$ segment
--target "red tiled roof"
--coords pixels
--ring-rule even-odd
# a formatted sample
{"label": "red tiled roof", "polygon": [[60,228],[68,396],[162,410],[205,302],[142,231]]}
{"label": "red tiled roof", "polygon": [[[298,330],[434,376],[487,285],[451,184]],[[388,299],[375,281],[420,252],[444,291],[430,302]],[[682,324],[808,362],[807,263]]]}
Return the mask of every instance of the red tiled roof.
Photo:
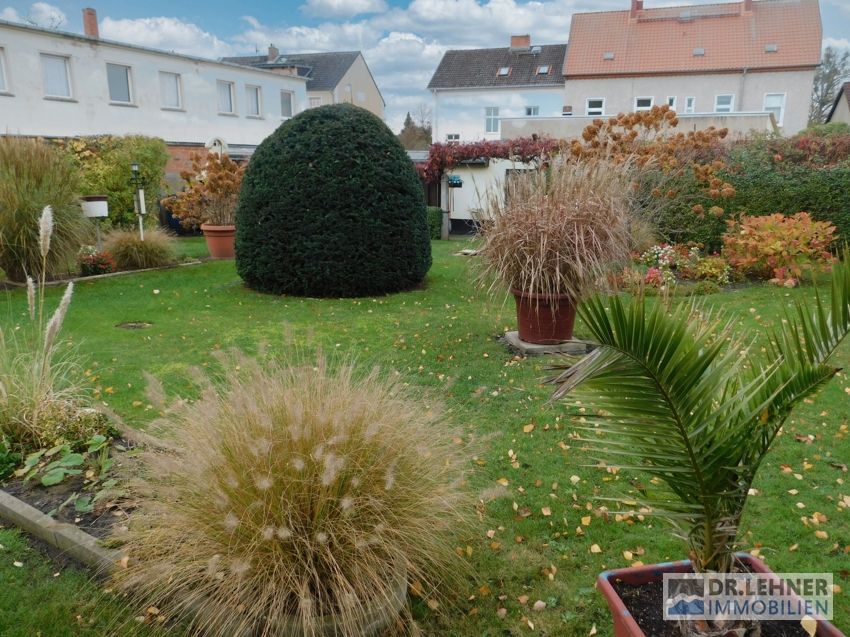
{"label": "red tiled roof", "polygon": [[[637,19],[631,19],[629,10],[575,14],[572,19],[568,53],[564,69],[566,77],[698,73],[748,69],[752,70],[813,67],[820,63],[822,30],[818,0],[758,0],[752,3],[752,11],[744,12],[744,2],[645,9],[639,10]],[[694,55],[694,49],[704,49],[704,55]]]}

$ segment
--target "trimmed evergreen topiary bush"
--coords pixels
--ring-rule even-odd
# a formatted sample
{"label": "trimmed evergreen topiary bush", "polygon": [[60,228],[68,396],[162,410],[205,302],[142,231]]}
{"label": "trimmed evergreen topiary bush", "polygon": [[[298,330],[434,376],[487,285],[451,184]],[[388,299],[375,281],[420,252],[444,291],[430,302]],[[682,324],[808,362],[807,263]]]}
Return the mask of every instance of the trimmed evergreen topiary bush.
{"label": "trimmed evergreen topiary bush", "polygon": [[244,175],[237,212],[236,263],[238,273],[250,287],[264,292],[319,297],[360,296],[388,293],[411,288],[422,282],[431,264],[430,240],[423,189],[410,159],[396,137],[382,121],[369,112],[347,103],[310,109],[283,124],[257,148]]}

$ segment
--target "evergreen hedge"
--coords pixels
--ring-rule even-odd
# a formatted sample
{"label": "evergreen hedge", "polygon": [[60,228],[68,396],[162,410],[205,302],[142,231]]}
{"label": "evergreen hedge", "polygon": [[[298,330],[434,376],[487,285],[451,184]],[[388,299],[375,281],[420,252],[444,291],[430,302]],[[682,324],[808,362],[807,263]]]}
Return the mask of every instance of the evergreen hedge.
{"label": "evergreen hedge", "polygon": [[238,273],[250,287],[266,292],[304,296],[330,297],[374,295],[409,289],[421,283],[431,265],[430,237],[423,189],[410,159],[394,134],[380,119],[363,109],[346,103],[309,109],[284,123],[257,148],[244,175],[237,212],[236,263]]}

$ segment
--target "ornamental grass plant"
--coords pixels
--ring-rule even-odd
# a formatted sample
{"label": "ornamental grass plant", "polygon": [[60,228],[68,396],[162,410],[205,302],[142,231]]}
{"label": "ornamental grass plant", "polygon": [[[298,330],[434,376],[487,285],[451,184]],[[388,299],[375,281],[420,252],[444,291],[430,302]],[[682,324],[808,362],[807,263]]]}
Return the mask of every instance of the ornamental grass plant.
{"label": "ornamental grass plant", "polygon": [[[178,402],[160,422],[172,435],[179,453],[150,455],[140,488],[141,504],[126,533],[118,536],[128,557],[127,567],[116,575],[119,584],[131,593],[142,609],[154,606],[170,618],[187,620],[198,633],[269,635],[362,635],[377,616],[389,622],[399,617],[407,587],[431,600],[464,570],[451,539],[473,509],[463,490],[463,454],[456,434],[437,411],[420,403],[401,382],[389,380],[377,370],[361,374],[351,363],[330,364],[321,357],[316,364],[259,363],[238,354],[225,354],[219,360],[232,375],[224,384],[209,384],[196,402]],[[154,384],[152,402],[164,393]]]}
{"label": "ornamental grass plant", "polygon": [[629,167],[602,160],[573,161],[556,156],[548,164],[537,170],[519,173],[505,183],[504,194],[490,191],[480,227],[482,266],[482,279],[492,289],[500,283],[526,294],[537,294],[556,304],[559,295],[567,295],[574,302],[579,302],[600,285],[613,265],[627,262],[629,254],[629,210],[631,199]]}
{"label": "ornamental grass plant", "polygon": [[106,238],[104,242],[104,250],[110,253],[118,270],[133,270],[160,267],[176,263],[178,259],[175,240],[172,235],[158,228],[145,230],[145,237],[143,242],[137,230],[113,230]]}

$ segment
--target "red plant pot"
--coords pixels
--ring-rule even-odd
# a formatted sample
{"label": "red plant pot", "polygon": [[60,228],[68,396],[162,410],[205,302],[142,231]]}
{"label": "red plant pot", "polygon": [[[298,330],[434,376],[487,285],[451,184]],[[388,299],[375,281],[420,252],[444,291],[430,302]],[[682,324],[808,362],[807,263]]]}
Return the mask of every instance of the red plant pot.
{"label": "red plant pot", "polygon": [[210,256],[216,259],[231,259],[235,257],[235,225],[221,225],[201,224],[201,229],[204,235]]}
{"label": "red plant pot", "polygon": [[[665,573],[693,573],[690,560],[683,561],[663,563],[605,571],[598,576],[597,587],[605,597],[613,618],[615,637],[646,637],[614,588],[613,582],[622,582],[634,585],[639,585],[662,580]],[[764,562],[746,553],[740,553],[735,556],[754,573],[772,574],[773,573]],[[826,620],[818,620],[816,637],[846,637],[843,633]]]}
{"label": "red plant pot", "polygon": [[576,314],[576,307],[568,295],[558,295],[553,304],[551,296],[524,292],[516,289],[512,289],[516,304],[519,338],[523,341],[536,344],[556,344],[568,341],[572,338]]}

